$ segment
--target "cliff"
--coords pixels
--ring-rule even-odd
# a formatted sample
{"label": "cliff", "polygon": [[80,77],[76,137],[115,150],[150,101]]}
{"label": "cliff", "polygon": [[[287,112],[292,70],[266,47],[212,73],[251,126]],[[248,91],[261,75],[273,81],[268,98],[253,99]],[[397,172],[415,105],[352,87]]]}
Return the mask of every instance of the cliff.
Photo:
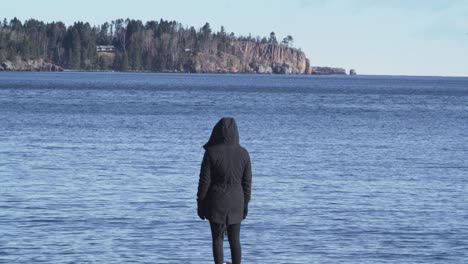
{"label": "cliff", "polygon": [[180,71],[187,71],[197,73],[248,73],[271,74],[310,74],[319,75],[346,74],[345,69],[341,68],[311,66],[309,60],[301,50],[294,48],[276,44],[265,44],[253,42],[242,42],[240,41],[231,43],[231,49],[229,53],[223,52],[219,52],[216,54],[211,54],[204,52],[200,52],[193,56],[190,66]]}
{"label": "cliff", "polygon": [[194,56],[192,72],[205,72],[236,73],[258,73],[295,74],[302,74],[310,72],[308,60],[303,52],[297,49],[275,44],[264,44],[252,42],[241,41],[231,43],[231,48],[229,53],[225,52],[221,52],[217,54],[211,54],[200,52]]}

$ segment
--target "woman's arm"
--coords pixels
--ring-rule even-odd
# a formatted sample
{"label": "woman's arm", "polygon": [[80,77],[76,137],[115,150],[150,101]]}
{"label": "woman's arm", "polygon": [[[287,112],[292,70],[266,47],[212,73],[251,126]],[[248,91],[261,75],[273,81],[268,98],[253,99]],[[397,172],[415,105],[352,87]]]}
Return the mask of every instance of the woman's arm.
{"label": "woman's arm", "polygon": [[250,200],[251,195],[252,177],[250,155],[247,153],[247,157],[246,166],[245,164],[242,180],[242,185],[244,196],[244,207],[247,208]]}
{"label": "woman's arm", "polygon": [[211,165],[209,156],[207,152],[205,152],[201,166],[199,178],[199,182],[197,196],[197,200],[198,202],[202,202],[206,197],[209,188],[211,183]]}

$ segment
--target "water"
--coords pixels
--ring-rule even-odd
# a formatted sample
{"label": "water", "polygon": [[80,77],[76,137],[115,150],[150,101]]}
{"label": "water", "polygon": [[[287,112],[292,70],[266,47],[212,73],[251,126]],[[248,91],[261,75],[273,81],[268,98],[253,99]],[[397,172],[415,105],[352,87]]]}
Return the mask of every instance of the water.
{"label": "water", "polygon": [[[237,118],[242,144],[250,151],[253,164],[253,190],[249,217],[243,224],[241,235],[245,263],[467,263],[468,256],[468,78],[417,77],[205,75],[90,73],[0,73],[0,263],[212,263],[208,222],[197,219],[195,198],[203,144],[207,141],[213,125],[224,115]],[[231,258],[226,248],[226,260]]]}

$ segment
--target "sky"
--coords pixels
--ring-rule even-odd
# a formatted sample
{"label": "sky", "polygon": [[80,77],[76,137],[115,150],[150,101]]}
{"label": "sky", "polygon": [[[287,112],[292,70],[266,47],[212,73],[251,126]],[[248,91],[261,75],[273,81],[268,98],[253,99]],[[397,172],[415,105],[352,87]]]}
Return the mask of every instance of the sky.
{"label": "sky", "polygon": [[46,22],[61,21],[69,25],[76,21],[85,21],[94,26],[120,18],[140,19],[144,22],[151,20],[175,20],[185,26],[193,26],[198,29],[208,21],[215,32],[223,25],[228,32],[233,32],[237,35],[268,36],[273,30],[279,40],[290,34],[294,39],[294,46],[303,50],[314,66],[329,66],[356,70],[358,74],[389,75],[468,76],[468,0],[177,0],[134,0],[130,1],[90,0],[71,1],[57,0],[16,0],[12,1],[0,0],[0,19],[16,17],[22,21],[33,18]]}

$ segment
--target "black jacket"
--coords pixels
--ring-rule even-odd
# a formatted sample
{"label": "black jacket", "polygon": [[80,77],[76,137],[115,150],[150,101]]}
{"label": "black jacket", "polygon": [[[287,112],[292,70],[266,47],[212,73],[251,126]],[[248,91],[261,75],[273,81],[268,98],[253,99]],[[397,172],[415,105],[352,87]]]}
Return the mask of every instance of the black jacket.
{"label": "black jacket", "polygon": [[251,183],[252,179],[250,158],[248,151],[239,144],[239,136],[236,121],[232,118],[222,118],[214,127],[208,143],[204,145],[205,152],[201,166],[197,198],[198,202],[198,206],[202,208],[203,215],[212,222],[229,225],[239,223],[242,221],[244,213],[244,207],[247,207],[250,200],[251,192]]}

